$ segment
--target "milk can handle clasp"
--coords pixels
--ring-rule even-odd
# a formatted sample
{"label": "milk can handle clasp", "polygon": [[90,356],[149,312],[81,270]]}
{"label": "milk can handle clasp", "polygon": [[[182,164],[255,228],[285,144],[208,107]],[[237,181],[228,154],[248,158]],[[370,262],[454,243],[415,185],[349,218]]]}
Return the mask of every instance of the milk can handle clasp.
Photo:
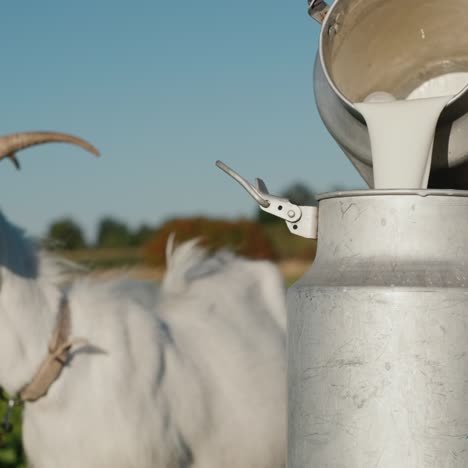
{"label": "milk can handle clasp", "polygon": [[288,228],[291,232],[297,235],[308,238],[317,238],[317,225],[318,211],[316,207],[308,206],[301,206],[291,203],[288,199],[276,196],[270,194],[263,180],[259,178],[255,179],[255,186],[251,184],[239,174],[221,161],[217,161],[216,166],[237,181],[254,199],[263,211],[267,212],[285,220]]}

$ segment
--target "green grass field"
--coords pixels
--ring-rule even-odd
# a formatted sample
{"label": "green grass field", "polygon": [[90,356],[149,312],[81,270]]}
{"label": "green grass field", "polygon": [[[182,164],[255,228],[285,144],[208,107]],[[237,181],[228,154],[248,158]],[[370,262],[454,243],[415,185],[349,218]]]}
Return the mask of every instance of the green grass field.
{"label": "green grass field", "polygon": [[[0,451],[0,468],[25,468],[26,465],[21,442],[21,409],[17,407],[14,411],[12,420],[13,424],[13,431],[5,435],[2,431]],[[3,422],[4,415],[6,414],[7,404],[5,401],[0,401],[0,421]]]}

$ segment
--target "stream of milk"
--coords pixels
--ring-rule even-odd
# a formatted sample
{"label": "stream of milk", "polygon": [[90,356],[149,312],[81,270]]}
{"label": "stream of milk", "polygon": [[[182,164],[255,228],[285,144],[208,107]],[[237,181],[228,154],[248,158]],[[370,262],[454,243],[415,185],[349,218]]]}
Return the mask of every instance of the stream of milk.
{"label": "stream of milk", "polygon": [[369,95],[363,102],[354,104],[366,121],[370,137],[374,179],[374,188],[381,189],[390,189],[394,188],[411,189],[427,188],[432,156],[432,148],[437,122],[442,111],[448,102],[468,84],[468,72],[458,72],[442,75],[428,80],[412,91],[405,100],[397,100],[390,94],[386,92],[376,92]]}

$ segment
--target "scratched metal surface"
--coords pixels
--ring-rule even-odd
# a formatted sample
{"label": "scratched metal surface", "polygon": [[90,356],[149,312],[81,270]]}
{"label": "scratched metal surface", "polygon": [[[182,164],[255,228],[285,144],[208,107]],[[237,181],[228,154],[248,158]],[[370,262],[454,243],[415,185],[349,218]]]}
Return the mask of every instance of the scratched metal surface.
{"label": "scratched metal surface", "polygon": [[421,196],[414,194],[372,196],[370,191],[368,196],[339,196],[322,200],[319,207],[319,233],[317,257],[311,269],[288,291],[289,363],[289,468],[396,468],[467,468],[468,461],[468,198],[464,196]]}

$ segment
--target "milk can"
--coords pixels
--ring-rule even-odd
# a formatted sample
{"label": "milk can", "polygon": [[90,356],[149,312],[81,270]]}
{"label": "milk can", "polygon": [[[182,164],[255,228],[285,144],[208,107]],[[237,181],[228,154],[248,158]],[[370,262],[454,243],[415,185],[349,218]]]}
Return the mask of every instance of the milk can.
{"label": "milk can", "polygon": [[222,162],[217,165],[244,186],[263,210],[283,218],[291,232],[318,239],[316,259],[305,275],[288,290],[288,468],[466,468],[468,464],[468,191],[446,190],[369,190],[329,193],[320,196],[318,208],[293,205],[289,200],[270,195],[260,178],[254,187]]}
{"label": "milk can", "polygon": [[365,191],[323,195],[319,202],[318,247],[316,259],[308,272],[288,292],[288,296],[289,468],[462,468],[468,465],[468,191]]}

